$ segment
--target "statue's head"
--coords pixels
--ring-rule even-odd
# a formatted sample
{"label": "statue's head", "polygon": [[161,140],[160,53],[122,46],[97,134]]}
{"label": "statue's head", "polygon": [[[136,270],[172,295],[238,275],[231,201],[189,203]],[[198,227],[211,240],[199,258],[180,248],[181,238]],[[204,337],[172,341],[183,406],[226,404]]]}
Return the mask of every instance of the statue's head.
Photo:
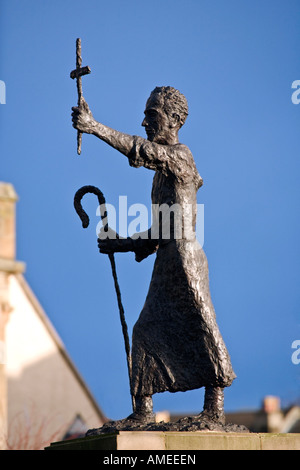
{"label": "statue's head", "polygon": [[169,144],[176,143],[177,134],[179,130],[185,122],[188,115],[188,105],[185,96],[173,87],[167,86],[169,87],[156,87],[151,93],[147,101],[145,111],[145,117],[141,125],[144,126],[149,140],[155,142],[163,144]]}

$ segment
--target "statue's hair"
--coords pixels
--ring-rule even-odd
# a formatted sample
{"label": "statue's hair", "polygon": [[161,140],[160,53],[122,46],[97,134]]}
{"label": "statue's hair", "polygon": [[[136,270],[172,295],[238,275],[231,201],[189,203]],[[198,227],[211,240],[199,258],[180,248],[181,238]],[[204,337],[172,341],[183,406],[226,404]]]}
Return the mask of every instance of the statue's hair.
{"label": "statue's hair", "polygon": [[161,87],[157,87],[151,92],[150,97],[154,95],[159,95],[163,100],[163,106],[166,113],[170,115],[176,112],[180,117],[180,128],[184,124],[188,115],[188,104],[186,99],[184,95],[179,92],[179,90],[169,86],[163,86]]}

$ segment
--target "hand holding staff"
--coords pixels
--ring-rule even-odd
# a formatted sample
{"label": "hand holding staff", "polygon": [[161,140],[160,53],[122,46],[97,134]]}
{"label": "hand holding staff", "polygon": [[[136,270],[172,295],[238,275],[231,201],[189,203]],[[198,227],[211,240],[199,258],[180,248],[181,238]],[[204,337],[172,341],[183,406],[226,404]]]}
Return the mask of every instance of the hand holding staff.
{"label": "hand holding staff", "polygon": [[[77,81],[78,101],[78,108],[82,104],[84,100],[82,94],[82,82],[81,77],[84,75],[91,73],[91,71],[90,67],[86,66],[85,67],[81,67],[82,63],[81,52],[81,40],[79,37],[76,41],[76,69],[71,72],[70,76],[73,80],[75,77]],[[82,134],[80,131],[77,131],[77,152],[79,156],[81,154],[81,150]]]}

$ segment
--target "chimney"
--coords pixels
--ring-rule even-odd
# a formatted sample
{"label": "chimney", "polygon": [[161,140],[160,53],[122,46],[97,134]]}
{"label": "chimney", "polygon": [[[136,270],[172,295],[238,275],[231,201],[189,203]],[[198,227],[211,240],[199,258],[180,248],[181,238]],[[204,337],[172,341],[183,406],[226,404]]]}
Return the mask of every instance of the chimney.
{"label": "chimney", "polygon": [[283,414],[281,410],[280,398],[276,396],[269,395],[264,398],[263,403],[263,409],[265,413],[267,425],[267,432],[271,432],[276,433],[280,432],[282,426],[283,420]]}
{"label": "chimney", "polygon": [[8,183],[0,182],[0,258],[4,259],[15,260],[16,254],[16,233],[15,210],[16,202],[18,198],[13,186]]}

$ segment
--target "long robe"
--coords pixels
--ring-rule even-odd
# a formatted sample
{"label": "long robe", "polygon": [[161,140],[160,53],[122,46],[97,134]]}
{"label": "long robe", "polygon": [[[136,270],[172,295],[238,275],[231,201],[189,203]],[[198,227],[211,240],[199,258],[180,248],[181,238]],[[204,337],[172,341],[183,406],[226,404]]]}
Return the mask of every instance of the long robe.
{"label": "long robe", "polygon": [[152,204],[157,205],[166,204],[170,206],[178,204],[182,207],[190,207],[192,211],[193,236],[186,236],[184,230],[181,237],[175,237],[174,222],[168,239],[160,237],[159,242],[149,239],[143,241],[147,255],[156,251],[156,258],[151,281],[145,303],[133,330],[132,343],[132,377],[131,390],[134,395],[151,395],[155,393],[167,391],[172,392],[183,391],[210,386],[226,387],[230,385],[235,377],[229,355],[216,322],[216,317],[210,294],[207,258],[194,233],[197,205],[196,194],[202,184],[202,180],[198,172],[191,152],[185,145],[179,144],[170,146],[153,143],[140,137],[134,137],[134,145],[128,157],[130,165],[134,167],[142,166],[155,171],[152,190]]}

